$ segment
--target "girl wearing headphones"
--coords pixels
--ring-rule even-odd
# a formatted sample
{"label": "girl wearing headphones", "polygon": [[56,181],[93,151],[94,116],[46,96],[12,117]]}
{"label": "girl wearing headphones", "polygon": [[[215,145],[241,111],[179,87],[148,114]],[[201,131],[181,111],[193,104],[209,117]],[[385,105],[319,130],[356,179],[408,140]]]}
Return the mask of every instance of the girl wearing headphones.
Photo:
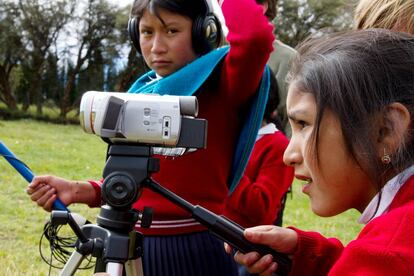
{"label": "girl wearing headphones", "polygon": [[[242,126],[241,120],[260,83],[266,62],[272,49],[273,34],[271,26],[254,0],[225,0],[222,6],[223,12],[229,32],[227,38],[230,49],[214,70],[212,74],[197,92],[199,104],[199,117],[208,120],[208,148],[175,159],[160,157],[160,171],[152,177],[163,186],[192,203],[200,205],[218,214],[222,213],[228,190],[228,180],[236,142]],[[143,56],[148,66],[153,70],[141,78],[131,87],[130,92],[156,90],[157,83],[174,77],[211,51],[214,53],[222,40],[220,23],[211,11],[210,4],[202,0],[136,0],[132,8],[129,29],[133,42]],[[144,229],[137,225],[136,229],[145,235],[143,265],[145,275],[237,275],[237,268],[234,262],[225,252],[222,243],[214,237],[185,211],[161,196],[145,188],[141,196],[134,205],[135,209],[142,210],[144,206],[152,207],[154,215],[152,225],[149,229]],[[85,203],[91,206],[100,206],[100,183],[92,181],[86,182],[76,182],[50,176],[38,176],[33,181],[27,191],[31,198],[46,210],[50,210],[53,202],[58,196],[65,205],[75,203]],[[191,71],[177,83],[190,83],[200,72]]]}
{"label": "girl wearing headphones", "polygon": [[[309,40],[299,50],[291,72],[292,77],[287,99],[287,111],[292,129],[292,137],[284,155],[285,164],[295,167],[295,177],[304,181],[303,192],[309,196],[313,213],[322,216],[333,216],[349,209],[356,209],[362,213],[358,223],[366,224],[357,238],[344,247],[338,239],[324,237],[316,232],[303,231],[293,227],[260,226],[244,230],[247,240],[268,245],[280,252],[290,254],[293,260],[291,275],[412,275],[414,270],[414,123],[414,37],[407,34],[383,29],[368,29],[324,36]],[[254,251],[246,254],[236,254],[235,258],[238,262],[247,266],[250,272],[270,276],[277,266],[268,255],[260,258]]]}

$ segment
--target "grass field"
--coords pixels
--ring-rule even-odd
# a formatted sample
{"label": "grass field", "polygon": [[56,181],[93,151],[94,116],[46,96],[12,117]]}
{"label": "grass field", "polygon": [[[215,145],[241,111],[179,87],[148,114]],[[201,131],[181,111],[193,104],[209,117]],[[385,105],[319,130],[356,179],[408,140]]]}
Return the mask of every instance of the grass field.
{"label": "grass field", "polygon": [[[0,140],[22,160],[28,165],[35,174],[52,174],[71,179],[99,179],[104,165],[106,146],[98,137],[84,133],[79,126],[70,125],[66,126],[50,124],[28,120],[12,121],[0,121]],[[41,259],[38,249],[38,245],[44,223],[50,215],[31,202],[25,191],[27,184],[23,178],[2,158],[0,158],[0,271],[0,275],[48,275],[49,267]],[[299,183],[294,183],[292,198],[289,196],[284,218],[284,225],[294,225],[305,230],[316,230],[328,236],[339,237],[345,244],[355,237],[362,227],[356,223],[359,214],[354,210],[332,218],[320,218],[314,215],[309,209],[309,199],[300,193],[301,187]],[[71,211],[79,213],[94,223],[98,209],[90,209],[85,206],[70,206]],[[91,275],[93,271],[89,270],[75,275]],[[58,269],[51,269],[51,275],[58,275]]]}

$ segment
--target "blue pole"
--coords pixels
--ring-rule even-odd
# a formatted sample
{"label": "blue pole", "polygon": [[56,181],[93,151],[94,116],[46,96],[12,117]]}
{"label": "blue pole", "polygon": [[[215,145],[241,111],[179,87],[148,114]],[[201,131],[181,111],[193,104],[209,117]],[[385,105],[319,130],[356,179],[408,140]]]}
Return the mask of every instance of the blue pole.
{"label": "blue pole", "polygon": [[[34,176],[33,172],[21,161],[10,151],[2,141],[0,141],[0,154],[25,178],[25,180],[31,183]],[[68,211],[69,211],[65,205],[59,200],[61,199],[56,199],[52,206],[53,210]]]}

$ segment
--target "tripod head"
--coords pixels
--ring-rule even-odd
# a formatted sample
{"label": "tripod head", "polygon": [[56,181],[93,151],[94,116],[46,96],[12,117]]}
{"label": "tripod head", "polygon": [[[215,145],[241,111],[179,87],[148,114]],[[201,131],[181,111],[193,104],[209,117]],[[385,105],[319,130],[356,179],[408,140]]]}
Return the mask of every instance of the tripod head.
{"label": "tripod head", "polygon": [[[102,226],[111,229],[116,229],[128,231],[132,230],[140,216],[139,212],[131,208],[133,204],[141,194],[143,187],[142,183],[145,179],[149,178],[152,173],[159,171],[159,160],[152,157],[152,149],[150,146],[130,145],[126,144],[122,145],[110,144],[108,151],[108,158],[103,173],[104,181],[102,187],[101,193],[104,204],[97,219],[97,223]],[[142,221],[144,221],[143,227],[149,227],[150,221],[149,217],[145,216]]]}

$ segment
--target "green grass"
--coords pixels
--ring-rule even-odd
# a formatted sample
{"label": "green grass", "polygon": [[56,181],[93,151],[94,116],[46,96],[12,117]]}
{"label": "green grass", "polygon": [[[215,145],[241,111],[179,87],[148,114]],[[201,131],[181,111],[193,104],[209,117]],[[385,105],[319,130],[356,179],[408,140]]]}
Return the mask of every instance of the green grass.
{"label": "green grass", "polygon": [[[29,120],[5,121],[0,121],[0,140],[33,170],[34,174],[52,174],[71,179],[99,179],[104,165],[106,146],[97,136],[85,134],[78,125],[57,125]],[[0,275],[48,275],[48,266],[42,261],[38,251],[38,244],[44,223],[49,218],[49,214],[31,202],[25,191],[27,183],[4,159],[0,157]],[[284,225],[294,225],[305,230],[314,230],[319,231],[328,236],[339,237],[345,244],[355,237],[362,227],[356,223],[359,214],[353,211],[331,218],[319,218],[309,210],[309,201],[306,196],[302,194],[300,184],[294,183],[293,197],[289,196],[284,217]],[[73,211],[79,213],[94,223],[98,210],[79,205],[69,207]],[[91,275],[93,271],[89,270],[75,275]],[[53,268],[50,275],[57,275],[59,271]]]}
{"label": "green grass", "polygon": [[294,226],[306,231],[317,231],[328,237],[335,237],[340,239],[345,244],[356,238],[363,226],[357,223],[360,213],[355,210],[350,210],[334,217],[326,218],[320,217],[316,215],[311,211],[309,198],[301,192],[302,187],[299,182],[295,182],[293,186],[293,193],[291,197],[289,194],[284,214],[283,226]]}
{"label": "green grass", "polygon": [[[55,174],[68,179],[99,179],[105,161],[106,145],[96,136],[85,134],[78,125],[59,125],[43,123],[27,120],[18,121],[0,121],[0,138],[13,153],[27,164],[35,174]],[[38,245],[44,223],[49,218],[49,214],[31,202],[25,191],[28,183],[1,157],[0,162],[0,262],[0,275],[48,275],[48,267],[41,259],[38,249]],[[98,209],[92,209],[79,205],[69,207],[73,211],[79,213],[94,222]],[[58,270],[52,270],[52,275],[58,275]]]}

